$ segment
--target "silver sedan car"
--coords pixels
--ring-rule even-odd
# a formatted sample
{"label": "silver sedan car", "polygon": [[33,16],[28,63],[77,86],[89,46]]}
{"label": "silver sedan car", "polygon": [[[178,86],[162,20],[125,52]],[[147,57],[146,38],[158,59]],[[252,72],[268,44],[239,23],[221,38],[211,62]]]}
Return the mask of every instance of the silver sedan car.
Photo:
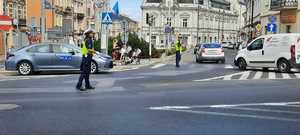
{"label": "silver sedan car", "polygon": [[[7,70],[18,71],[22,75],[29,75],[41,71],[80,71],[81,59],[82,59],[81,48],[76,46],[67,44],[51,43],[40,43],[42,44],[37,44],[24,47],[12,52],[8,54],[5,63],[5,69]],[[93,58],[91,66],[91,73],[96,73],[99,71],[106,71],[113,68],[113,64],[112,57],[108,55],[97,52],[96,53]]]}

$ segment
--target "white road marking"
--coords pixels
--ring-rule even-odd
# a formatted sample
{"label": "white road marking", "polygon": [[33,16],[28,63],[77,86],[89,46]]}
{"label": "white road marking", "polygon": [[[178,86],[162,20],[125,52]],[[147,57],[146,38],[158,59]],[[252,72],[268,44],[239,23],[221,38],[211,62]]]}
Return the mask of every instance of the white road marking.
{"label": "white road marking", "polygon": [[227,65],[226,64],[224,68],[227,69],[234,69],[234,67],[232,65],[228,64]]}
{"label": "white road marking", "polygon": [[263,74],[264,73],[259,71],[257,72],[256,72],[254,77],[252,78],[255,80],[261,79]]}
{"label": "white road marking", "polygon": [[243,72],[240,72],[228,75],[227,75],[216,77],[205,79],[198,80],[194,80],[192,81],[198,82],[209,81],[213,80],[222,79],[223,77],[223,80],[231,80],[232,76],[244,74],[245,72],[249,72],[247,71]]}
{"label": "white road marking", "polygon": [[243,73],[239,80],[247,80],[250,74],[250,71],[247,71]]}
{"label": "white road marking", "polygon": [[14,104],[0,104],[0,111],[10,110],[20,107],[18,105]]}
{"label": "white road marking", "polygon": [[161,63],[156,65],[152,67],[151,68],[151,69],[155,69],[165,66],[166,64]]}
{"label": "white road marking", "polygon": [[295,73],[297,74],[293,74],[299,79],[300,79],[300,73]]}
{"label": "white road marking", "polygon": [[282,73],[282,78],[285,79],[290,79],[292,78],[288,75],[290,74],[284,73]]}
{"label": "white road marking", "polygon": [[231,107],[229,108],[225,108],[228,109],[238,110],[251,111],[264,112],[279,113],[296,114],[300,114],[300,112],[292,111],[277,110],[269,109],[265,109],[253,108],[239,107]]}
{"label": "white road marking", "polygon": [[196,108],[210,108],[229,109],[237,110],[252,111],[262,112],[279,113],[296,114],[300,114],[300,112],[293,111],[277,110],[266,109],[254,108],[249,108],[244,106],[282,106],[291,107],[289,106],[296,107],[300,107],[300,102],[278,102],[276,103],[259,103],[239,104],[217,105],[204,105],[184,106],[169,106],[155,107],[151,107],[148,109],[153,110],[169,111],[182,112],[191,113],[205,115],[212,115],[230,117],[250,118],[260,119],[271,120],[285,121],[294,122],[300,122],[300,119],[291,118],[275,117],[271,116],[255,115],[243,114],[229,113],[204,111],[198,111],[200,110],[194,111],[191,109]]}
{"label": "white road marking", "polygon": [[275,72],[270,72],[267,74],[269,74],[268,78],[271,79],[276,79],[276,75]]}
{"label": "white road marking", "polygon": [[228,117],[232,117],[249,118],[259,119],[272,120],[282,121],[295,122],[300,122],[300,119],[293,119],[289,118],[275,117],[269,116],[255,115],[241,114],[227,113],[215,112],[201,111],[185,110],[169,109],[165,109],[167,110],[163,110],[166,111],[183,112],[197,114],[208,115],[223,116]]}

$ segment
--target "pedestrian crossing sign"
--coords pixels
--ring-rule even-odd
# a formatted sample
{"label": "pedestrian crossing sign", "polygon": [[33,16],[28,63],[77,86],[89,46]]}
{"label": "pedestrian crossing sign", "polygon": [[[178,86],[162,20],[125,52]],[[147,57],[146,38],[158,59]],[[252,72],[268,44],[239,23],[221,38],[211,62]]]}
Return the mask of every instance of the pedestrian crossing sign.
{"label": "pedestrian crossing sign", "polygon": [[112,12],[106,12],[102,13],[102,24],[108,24],[106,25],[111,24],[112,24]]}

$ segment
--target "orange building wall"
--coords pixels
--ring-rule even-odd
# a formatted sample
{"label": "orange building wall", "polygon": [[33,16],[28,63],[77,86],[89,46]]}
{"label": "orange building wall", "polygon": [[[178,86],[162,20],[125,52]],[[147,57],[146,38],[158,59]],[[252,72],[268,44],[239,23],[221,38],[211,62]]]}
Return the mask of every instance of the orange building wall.
{"label": "orange building wall", "polygon": [[[36,24],[39,28],[40,23],[41,13],[41,1],[43,0],[27,0],[27,18],[28,22],[31,22],[31,18],[34,17],[36,18]],[[51,10],[44,10],[45,12],[46,20],[46,24],[47,28],[52,28],[53,26],[53,21],[54,23],[53,18],[54,20],[53,11]],[[51,2],[51,0],[48,1]]]}

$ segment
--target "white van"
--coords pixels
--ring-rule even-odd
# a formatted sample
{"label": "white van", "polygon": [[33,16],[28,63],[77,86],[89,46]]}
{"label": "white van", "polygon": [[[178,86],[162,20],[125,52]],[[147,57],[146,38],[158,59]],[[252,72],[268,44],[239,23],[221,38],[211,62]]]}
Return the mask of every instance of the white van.
{"label": "white van", "polygon": [[234,61],[235,65],[239,67],[239,69],[244,70],[248,67],[255,67],[267,69],[270,68],[277,68],[281,72],[290,72],[292,68],[300,68],[300,33],[295,33],[291,34],[282,34],[264,35],[257,38],[248,44],[247,47],[239,51]]}

